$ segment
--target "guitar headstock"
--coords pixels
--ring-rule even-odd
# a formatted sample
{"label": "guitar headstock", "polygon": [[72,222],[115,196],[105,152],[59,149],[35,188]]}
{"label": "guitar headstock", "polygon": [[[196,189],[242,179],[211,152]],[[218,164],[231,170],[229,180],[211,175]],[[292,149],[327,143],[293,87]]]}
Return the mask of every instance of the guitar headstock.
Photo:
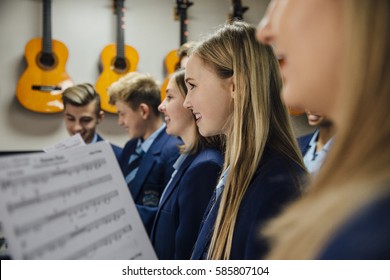
{"label": "guitar headstock", "polygon": [[123,13],[124,11],[124,1],[126,0],[114,0],[113,4],[114,12],[114,13],[118,15],[119,14]]}
{"label": "guitar headstock", "polygon": [[180,19],[180,15],[185,14],[186,14],[188,8],[193,5],[193,2],[192,2],[188,0],[176,0],[176,5],[174,9],[174,16],[175,20],[179,20]]}
{"label": "guitar headstock", "polygon": [[245,12],[250,8],[242,5],[242,1],[240,0],[231,0],[231,11],[228,16],[228,20],[230,21],[237,20],[243,20],[243,16]]}

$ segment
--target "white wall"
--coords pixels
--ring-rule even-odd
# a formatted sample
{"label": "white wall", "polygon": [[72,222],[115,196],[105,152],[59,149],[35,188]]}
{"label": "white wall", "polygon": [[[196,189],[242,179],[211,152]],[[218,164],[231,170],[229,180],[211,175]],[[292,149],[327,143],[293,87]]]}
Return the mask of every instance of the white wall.
{"label": "white wall", "polygon": [[[37,150],[68,137],[63,123],[62,114],[39,114],[24,109],[15,98],[16,83],[26,66],[24,59],[24,48],[29,39],[42,36],[42,5],[40,0],[0,0],[0,151],[9,150]],[[99,74],[98,68],[100,52],[108,44],[116,41],[116,22],[112,7],[113,0],[52,0],[52,37],[63,42],[67,46],[69,53],[67,64],[67,71],[75,83],[88,82],[94,84]],[[176,0],[125,0],[126,19],[125,42],[138,50],[140,57],[138,71],[150,73],[159,80],[163,80],[163,63],[165,55],[171,50],[179,47],[179,22],[173,20],[173,10]],[[206,34],[218,25],[224,23],[229,12],[229,0],[193,0],[194,4],[188,11],[189,19],[189,40],[197,40],[201,34]],[[121,146],[127,141],[127,136],[117,124],[117,116],[112,114],[106,114],[106,119],[98,128],[99,133],[108,140]],[[245,20],[254,24],[258,23],[265,10],[268,0],[243,0],[243,4],[251,8],[245,13]]]}

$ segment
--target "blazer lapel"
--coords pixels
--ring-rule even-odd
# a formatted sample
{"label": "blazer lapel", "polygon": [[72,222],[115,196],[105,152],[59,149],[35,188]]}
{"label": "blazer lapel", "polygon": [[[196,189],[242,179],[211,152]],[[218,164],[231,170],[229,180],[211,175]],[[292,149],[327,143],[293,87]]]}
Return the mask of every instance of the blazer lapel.
{"label": "blazer lapel", "polygon": [[141,162],[137,173],[131,184],[130,191],[136,201],[141,191],[143,185],[145,181],[153,167],[156,161],[156,157],[158,157],[161,153],[167,138],[162,136],[166,135],[164,131],[159,134],[150,147],[148,151],[144,156],[143,160]]}
{"label": "blazer lapel", "polygon": [[160,202],[159,209],[163,206],[170,196],[175,188],[176,188],[182,177],[187,169],[194,159],[196,157],[193,155],[188,155],[178,170],[168,187],[168,188],[165,193],[162,201]]}
{"label": "blazer lapel", "polygon": [[154,152],[150,150],[144,155],[144,157],[141,162],[139,168],[135,177],[131,183],[130,191],[135,200],[136,200],[149,173],[153,167],[155,163],[155,155],[161,153],[159,152]]}
{"label": "blazer lapel", "polygon": [[220,195],[214,205],[212,198],[208,207],[210,210],[206,212],[205,220],[201,227],[195,246],[191,259],[199,260],[203,259],[204,256],[207,252],[208,247],[212,237],[214,226],[218,212],[221,197]]}
{"label": "blazer lapel", "polygon": [[165,186],[168,188],[165,193],[163,198],[162,201],[160,201],[156,215],[153,225],[151,233],[151,238],[152,242],[154,242],[156,221],[158,221],[163,205],[167,202],[168,199],[171,195],[174,190],[178,187],[178,182],[179,184],[180,180],[190,164],[191,164],[195,157],[194,155],[188,155],[187,157],[182,164],[173,178],[169,185]]}

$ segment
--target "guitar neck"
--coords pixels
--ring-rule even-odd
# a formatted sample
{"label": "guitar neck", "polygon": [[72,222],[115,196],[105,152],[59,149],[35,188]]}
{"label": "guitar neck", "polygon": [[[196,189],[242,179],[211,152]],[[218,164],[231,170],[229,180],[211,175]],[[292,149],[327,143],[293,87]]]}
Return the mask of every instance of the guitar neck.
{"label": "guitar neck", "polygon": [[180,22],[180,45],[182,45],[188,41],[188,16],[187,11],[189,7],[193,5],[193,2],[191,2],[187,0],[177,0],[176,13],[177,11]]}
{"label": "guitar neck", "polygon": [[188,24],[187,9],[186,9],[180,12],[180,45],[182,45],[188,41]]}
{"label": "guitar neck", "polygon": [[117,27],[117,41],[116,45],[117,49],[117,58],[125,58],[125,49],[124,51],[125,44],[124,33],[125,25],[124,18],[125,20],[124,7],[124,0],[115,0],[116,4]]}
{"label": "guitar neck", "polygon": [[239,20],[243,20],[243,16],[245,12],[250,8],[242,5],[242,1],[240,0],[231,0],[232,2],[232,12],[229,17],[230,17],[230,20],[234,20],[235,19]]}
{"label": "guitar neck", "polygon": [[51,23],[51,0],[43,0],[43,33],[42,48],[42,52],[46,54],[51,54],[52,52],[52,44]]}

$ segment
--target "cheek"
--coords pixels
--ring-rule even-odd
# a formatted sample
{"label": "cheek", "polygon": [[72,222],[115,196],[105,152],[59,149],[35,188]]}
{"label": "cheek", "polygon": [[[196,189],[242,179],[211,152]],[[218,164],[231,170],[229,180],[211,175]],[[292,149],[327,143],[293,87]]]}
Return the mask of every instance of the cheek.
{"label": "cheek", "polygon": [[69,131],[73,129],[74,125],[74,122],[66,121],[65,120],[65,125],[67,130]]}

